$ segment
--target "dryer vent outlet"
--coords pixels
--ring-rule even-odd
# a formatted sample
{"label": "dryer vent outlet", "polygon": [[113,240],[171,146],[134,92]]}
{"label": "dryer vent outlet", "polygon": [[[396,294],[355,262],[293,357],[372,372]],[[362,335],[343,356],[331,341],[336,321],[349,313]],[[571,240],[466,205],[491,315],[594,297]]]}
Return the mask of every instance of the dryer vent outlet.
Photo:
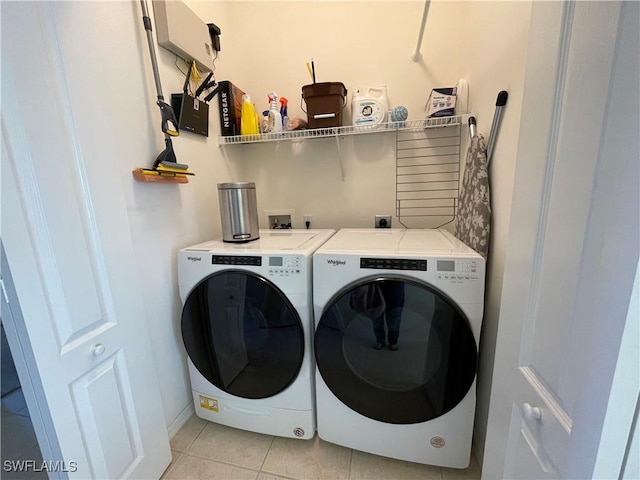
{"label": "dryer vent outlet", "polygon": [[375,225],[374,223],[375,228],[391,228],[391,215],[375,215]]}

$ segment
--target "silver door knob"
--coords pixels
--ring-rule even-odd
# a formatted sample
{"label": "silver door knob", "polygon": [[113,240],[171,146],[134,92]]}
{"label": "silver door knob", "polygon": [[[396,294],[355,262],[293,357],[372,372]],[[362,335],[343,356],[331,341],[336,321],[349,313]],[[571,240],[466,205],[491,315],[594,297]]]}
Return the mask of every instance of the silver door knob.
{"label": "silver door knob", "polygon": [[103,354],[105,350],[105,346],[99,343],[97,344],[96,344],[91,347],[91,351],[92,355],[97,356],[99,356]]}
{"label": "silver door knob", "polygon": [[537,420],[541,419],[542,414],[540,408],[536,407],[534,407],[528,403],[524,403],[522,407],[523,413],[525,418],[529,420]]}

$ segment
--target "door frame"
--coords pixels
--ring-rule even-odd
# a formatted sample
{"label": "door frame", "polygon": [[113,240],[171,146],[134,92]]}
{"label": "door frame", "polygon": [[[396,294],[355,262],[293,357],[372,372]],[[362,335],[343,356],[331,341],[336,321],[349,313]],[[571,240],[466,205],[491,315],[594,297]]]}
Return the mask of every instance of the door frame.
{"label": "door frame", "polygon": [[[0,287],[2,291],[2,298],[0,302],[0,314],[25,400],[43,459],[59,459],[63,458],[51,415],[49,411],[43,386],[37,373],[37,369],[32,348],[26,328],[22,312],[2,241],[0,237]],[[68,478],[65,472],[54,470],[48,473],[50,479],[59,479]]]}
{"label": "door frame", "polygon": [[[637,300],[637,288],[632,287],[638,266],[638,156],[639,134],[637,106],[639,88],[628,78],[637,78],[638,4],[634,2],[611,2],[611,7],[620,9],[615,22],[606,29],[592,28],[595,42],[600,34],[612,47],[606,58],[595,57],[607,68],[599,73],[608,76],[608,88],[599,99],[603,104],[597,118],[585,118],[584,122],[602,122],[596,131],[592,126],[588,131],[599,139],[596,168],[590,196],[589,221],[583,241],[583,255],[580,276],[583,285],[578,294],[576,314],[587,317],[577,335],[579,347],[590,354],[585,362],[580,363],[580,375],[586,379],[577,386],[584,400],[575,410],[571,431],[576,437],[567,448],[567,471],[576,478],[590,478],[593,474],[605,478],[618,478],[624,467],[624,453],[629,447],[638,395],[637,346],[639,341],[635,336],[635,348],[623,348],[626,332],[638,328],[629,323]],[[514,183],[514,198],[509,236],[509,247],[505,261],[505,287],[503,292],[483,469],[486,478],[499,478],[508,465],[509,447],[507,440],[510,422],[519,421],[521,416],[515,393],[509,392],[509,371],[517,366],[523,326],[522,312],[530,299],[528,286],[535,267],[532,263],[535,242],[540,241],[537,234],[538,218],[544,206],[534,203],[552,180],[549,176],[538,184],[533,181],[548,165],[549,157],[536,162],[526,155],[534,137],[544,143],[548,127],[538,121],[542,115],[534,110],[535,94],[543,98],[548,94],[539,83],[529,82],[525,87],[519,154]],[[560,20],[544,11],[550,4],[533,4],[532,21],[539,25]],[[531,40],[529,56],[543,53],[545,45],[539,29],[532,28],[538,37]],[[566,87],[584,95],[587,91],[580,79],[568,78]],[[570,33],[575,17],[570,15],[562,19],[561,28]],[[575,2],[576,8],[602,8],[602,3]],[[563,49],[561,45],[543,55],[551,61]],[[601,285],[610,285],[614,294],[604,300]],[[605,306],[610,306],[606,323],[596,314]],[[626,373],[628,383],[613,379],[619,373]],[[617,418],[609,424],[604,420],[615,412]],[[574,28],[594,27],[587,21]],[[560,68],[555,66],[555,75],[564,75]]]}

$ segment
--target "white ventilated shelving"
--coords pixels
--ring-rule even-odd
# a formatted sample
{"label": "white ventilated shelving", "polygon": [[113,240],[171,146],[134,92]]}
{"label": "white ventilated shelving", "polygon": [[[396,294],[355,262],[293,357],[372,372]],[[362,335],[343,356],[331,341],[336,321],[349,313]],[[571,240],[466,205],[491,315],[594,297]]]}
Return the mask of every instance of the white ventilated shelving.
{"label": "white ventilated shelving", "polygon": [[303,141],[321,138],[335,138],[337,145],[343,181],[345,176],[341,155],[340,140],[346,137],[358,135],[385,134],[394,134],[396,143],[396,216],[401,224],[406,226],[428,228],[449,223],[454,220],[458,209],[458,200],[461,177],[461,156],[463,127],[471,115],[463,115],[398,122],[390,122],[369,126],[348,126],[302,130],[254,135],[219,136],[219,145],[223,147],[231,145]]}
{"label": "white ventilated shelving", "polygon": [[463,123],[470,115],[453,116],[400,122],[390,122],[369,126],[347,126],[288,131],[284,132],[250,135],[218,136],[220,146],[285,141],[299,140],[346,136],[404,131],[415,131],[439,127],[447,127]]}

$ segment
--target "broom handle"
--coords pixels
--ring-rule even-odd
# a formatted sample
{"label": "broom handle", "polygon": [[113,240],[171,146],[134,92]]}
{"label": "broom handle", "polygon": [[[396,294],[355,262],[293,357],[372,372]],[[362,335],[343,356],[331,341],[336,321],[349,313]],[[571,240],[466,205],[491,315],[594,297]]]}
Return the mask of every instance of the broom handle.
{"label": "broom handle", "polygon": [[152,36],[152,27],[146,0],[140,0],[143,13],[143,22],[147,37],[153,70],[155,84],[157,92],[157,96],[158,100],[164,101],[157,63],[156,53]]}

